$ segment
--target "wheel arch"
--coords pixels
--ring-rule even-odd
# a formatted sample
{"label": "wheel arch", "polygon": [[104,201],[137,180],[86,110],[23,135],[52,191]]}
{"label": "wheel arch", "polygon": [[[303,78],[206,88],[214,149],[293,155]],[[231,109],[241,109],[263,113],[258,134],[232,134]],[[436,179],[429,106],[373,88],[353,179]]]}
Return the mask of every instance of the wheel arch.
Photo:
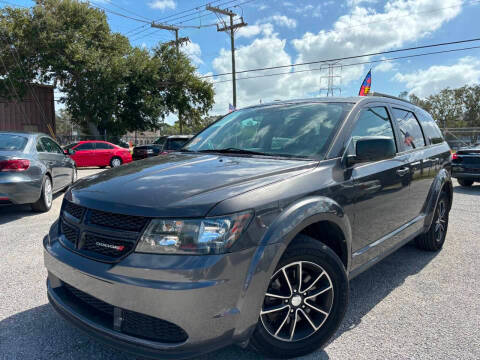
{"label": "wheel arch", "polygon": [[298,234],[302,234],[307,235],[321,242],[333,250],[339,257],[344,265],[347,272],[349,271],[351,255],[351,228],[350,221],[343,209],[338,203],[328,197],[318,196],[304,199],[289,206],[285,209],[270,226],[263,238],[262,245],[266,245],[278,243],[282,243],[285,250]]}
{"label": "wheel arch", "polygon": [[435,209],[439,200],[440,196],[442,192],[446,192],[449,198],[449,211],[451,207],[453,200],[453,186],[449,172],[445,169],[441,169],[438,173],[433,182],[431,186],[429,194],[426,201],[422,212],[425,214],[424,230],[428,231],[432,223]]}

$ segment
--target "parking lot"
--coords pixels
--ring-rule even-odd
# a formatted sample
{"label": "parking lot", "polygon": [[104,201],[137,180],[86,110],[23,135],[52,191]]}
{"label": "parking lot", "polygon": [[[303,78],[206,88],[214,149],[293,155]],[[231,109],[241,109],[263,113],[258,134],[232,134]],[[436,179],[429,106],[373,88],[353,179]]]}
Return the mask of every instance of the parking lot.
{"label": "parking lot", "polygon": [[[429,253],[418,251],[413,245],[407,245],[351,282],[351,300],[345,320],[333,339],[325,349],[305,357],[305,359],[480,359],[480,184],[468,189],[459,187],[455,181],[455,191],[446,243],[441,253]],[[56,195],[51,212],[44,214],[32,213],[28,206],[0,207],[0,243],[1,249],[0,272],[2,280],[0,287],[0,359],[133,359],[135,358],[104,346],[73,327],[57,315],[48,303],[45,288],[46,271],[43,266],[42,239],[51,224],[58,216],[63,194]],[[197,359],[257,359],[257,354],[235,347],[230,347]],[[100,171],[96,169],[79,170],[80,177]]]}

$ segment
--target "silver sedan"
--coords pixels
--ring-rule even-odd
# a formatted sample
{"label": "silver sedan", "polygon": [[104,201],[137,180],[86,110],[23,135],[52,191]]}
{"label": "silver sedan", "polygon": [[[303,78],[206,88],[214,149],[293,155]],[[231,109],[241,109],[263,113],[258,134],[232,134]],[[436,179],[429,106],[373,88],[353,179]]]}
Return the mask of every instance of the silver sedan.
{"label": "silver sedan", "polygon": [[76,180],[77,173],[75,163],[53,139],[45,134],[37,133],[7,132],[0,132],[0,205],[21,204],[31,204],[33,211],[45,212],[51,209],[53,194],[67,188]]}

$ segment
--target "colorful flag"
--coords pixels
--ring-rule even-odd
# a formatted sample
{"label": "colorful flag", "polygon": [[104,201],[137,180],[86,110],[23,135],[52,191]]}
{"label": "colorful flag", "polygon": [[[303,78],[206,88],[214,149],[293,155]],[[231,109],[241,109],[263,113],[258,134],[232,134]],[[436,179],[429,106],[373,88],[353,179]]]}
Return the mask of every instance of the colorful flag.
{"label": "colorful flag", "polygon": [[236,110],[234,106],[230,103],[229,102],[229,107],[228,112],[230,113]]}
{"label": "colorful flag", "polygon": [[371,84],[371,68],[370,70],[367,74],[363,82],[359,91],[359,96],[365,96],[370,92]]}

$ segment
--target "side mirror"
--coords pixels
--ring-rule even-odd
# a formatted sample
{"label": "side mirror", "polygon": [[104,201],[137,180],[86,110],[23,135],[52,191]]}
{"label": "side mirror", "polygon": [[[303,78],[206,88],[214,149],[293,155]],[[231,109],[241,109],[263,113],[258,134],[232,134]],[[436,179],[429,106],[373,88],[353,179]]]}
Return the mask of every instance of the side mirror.
{"label": "side mirror", "polygon": [[348,165],[352,165],[358,163],[381,161],[381,160],[390,159],[394,157],[396,152],[396,147],[394,142],[391,138],[383,137],[365,137],[357,140],[355,146],[355,155],[347,157]]}
{"label": "side mirror", "polygon": [[71,149],[68,149],[66,152],[67,155],[71,155],[75,154],[75,150]]}

